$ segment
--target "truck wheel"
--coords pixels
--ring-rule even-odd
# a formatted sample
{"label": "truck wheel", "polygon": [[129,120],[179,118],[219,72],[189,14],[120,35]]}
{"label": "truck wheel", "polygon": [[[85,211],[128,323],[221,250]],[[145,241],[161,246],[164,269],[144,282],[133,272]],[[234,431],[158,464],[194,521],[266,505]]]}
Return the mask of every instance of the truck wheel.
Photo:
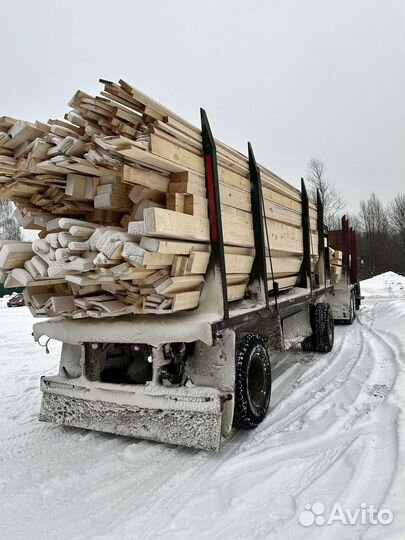
{"label": "truck wheel", "polygon": [[356,301],[354,292],[352,292],[350,298],[349,317],[349,318],[344,320],[345,324],[350,325],[353,323],[356,317]]}
{"label": "truck wheel", "polygon": [[252,429],[262,422],[266,415],[269,405],[271,393],[271,370],[270,359],[263,339],[258,334],[248,334],[241,341],[238,346],[236,354],[235,406],[233,423],[235,427],[243,429]]}
{"label": "truck wheel", "polygon": [[313,335],[306,337],[301,343],[301,347],[303,351],[307,352],[314,351],[314,339]]}
{"label": "truck wheel", "polygon": [[357,312],[357,306],[356,308],[357,303],[356,298],[356,293],[354,290],[352,293],[352,300],[353,318],[353,322],[356,319],[357,315],[356,310]]}
{"label": "truck wheel", "polygon": [[325,303],[318,303],[314,309],[314,334],[313,334],[315,346],[315,350],[318,352],[328,352],[332,350],[334,342],[334,324],[333,313],[330,305]]}
{"label": "truck wheel", "polygon": [[354,287],[353,291],[355,302],[355,310],[357,311],[360,309],[361,305],[361,291],[360,284],[358,283],[356,283]]}

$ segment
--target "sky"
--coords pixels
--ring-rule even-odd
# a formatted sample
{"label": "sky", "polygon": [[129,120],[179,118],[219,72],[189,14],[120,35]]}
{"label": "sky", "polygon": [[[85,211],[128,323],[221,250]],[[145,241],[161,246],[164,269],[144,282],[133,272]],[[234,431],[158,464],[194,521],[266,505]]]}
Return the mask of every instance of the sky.
{"label": "sky", "polygon": [[309,160],[316,157],[325,163],[327,177],[341,191],[351,213],[357,210],[359,201],[374,192],[385,204],[405,188],[405,91],[404,0],[205,0],[201,2],[189,0],[70,0],[66,2],[52,0],[0,0],[1,31],[0,114],[29,120],[59,118],[68,110],[67,102],[78,88],[94,95],[102,89],[97,79],[124,79],[194,124],[199,125],[199,108],[206,108],[215,137],[246,154],[248,140],[252,143],[258,161],[296,186],[305,174]]}

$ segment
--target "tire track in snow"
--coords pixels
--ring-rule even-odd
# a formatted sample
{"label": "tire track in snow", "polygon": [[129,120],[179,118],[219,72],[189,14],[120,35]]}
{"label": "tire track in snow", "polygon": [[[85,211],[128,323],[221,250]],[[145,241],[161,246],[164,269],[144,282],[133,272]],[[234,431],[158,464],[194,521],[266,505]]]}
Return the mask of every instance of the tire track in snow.
{"label": "tire track in snow", "polygon": [[[30,484],[37,486],[36,495],[42,501],[40,507],[32,513],[29,507],[23,510],[42,534],[40,538],[54,538],[66,534],[65,538],[79,538],[85,531],[89,531],[100,518],[113,507],[121,505],[117,514],[117,520],[122,511],[122,506],[131,491],[145,493],[143,488],[148,485],[159,482],[162,467],[170,468],[171,454],[159,445],[142,441],[134,443],[126,439],[123,447],[121,438],[112,438],[95,447],[100,450],[87,455],[75,452],[78,441],[71,441],[71,446],[68,450],[66,461],[61,461],[56,453],[49,461],[48,468],[53,471],[52,477],[48,479],[39,467],[38,474],[30,477]],[[128,467],[127,456],[122,456],[129,446],[140,445],[142,450],[137,452],[136,472]],[[53,515],[54,527],[47,525],[46,530],[41,530],[49,515]],[[71,493],[83,493],[83,497],[71,500]],[[117,445],[120,451],[118,464],[116,452]],[[72,523],[71,514],[79,516]],[[27,503],[24,492],[20,498]],[[88,512],[82,513],[83,507],[88,508]],[[57,489],[63,485],[62,493]],[[22,532],[22,538],[28,531]],[[37,468],[35,462],[31,466]],[[78,463],[77,458],[83,458]],[[10,489],[11,494],[16,491]],[[73,471],[70,475],[67,471]]]}
{"label": "tire track in snow", "polygon": [[[399,453],[397,435],[398,431],[399,411],[398,406],[385,404],[394,389],[398,374],[402,367],[398,346],[398,341],[386,338],[383,331],[374,328],[379,309],[375,306],[371,323],[366,325],[366,330],[370,335],[369,348],[376,361],[369,386],[362,389],[362,393],[368,395],[364,400],[364,408],[369,416],[374,412],[375,419],[378,423],[378,427],[373,434],[370,444],[366,447],[362,462],[362,467],[358,468],[348,487],[348,503],[353,507],[365,500],[376,507],[381,509],[398,471],[398,457]],[[380,407],[385,408],[390,407],[390,414],[382,414]],[[365,527],[362,536],[372,527],[370,525]],[[392,345],[391,341],[395,342],[397,346]]]}
{"label": "tire track in snow", "polygon": [[[364,445],[362,458],[358,473],[351,480],[347,489],[347,498],[351,503],[351,507],[357,507],[365,500],[374,503],[376,507],[380,507],[384,499],[384,495],[389,489],[397,469],[396,418],[395,413],[392,420],[388,425],[384,425],[382,430],[378,428],[371,433],[374,445],[370,446],[370,437],[367,433],[367,424],[364,428],[364,435],[369,439],[368,444]],[[365,390],[363,385],[358,398],[354,404],[349,408],[355,411],[335,426],[334,431],[342,432],[347,431],[354,442],[362,435],[363,426],[360,422],[386,401],[395,384],[397,371],[394,365],[386,360],[387,352],[392,353],[391,357],[398,356],[398,351],[371,326],[375,321],[371,319],[371,324],[367,326],[367,354],[362,357],[374,361],[374,367],[367,380],[370,384]],[[384,448],[386,453],[383,460],[376,450],[379,447]],[[370,501],[371,493],[377,492],[380,496]],[[370,475],[370,470],[381,471],[379,475]],[[314,440],[316,448],[319,444],[319,440]],[[364,467],[364,462],[367,458],[368,467]],[[377,338],[378,344],[372,338]],[[379,477],[383,478],[381,483]],[[397,412],[396,408],[393,413]]]}

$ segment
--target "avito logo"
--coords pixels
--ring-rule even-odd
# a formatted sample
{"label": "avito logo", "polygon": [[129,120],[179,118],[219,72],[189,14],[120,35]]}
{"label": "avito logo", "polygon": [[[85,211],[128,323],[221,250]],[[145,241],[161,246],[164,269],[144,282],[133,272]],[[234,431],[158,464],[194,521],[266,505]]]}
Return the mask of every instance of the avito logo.
{"label": "avito logo", "polygon": [[312,504],[306,504],[303,511],[300,512],[298,519],[299,523],[305,527],[309,527],[313,525],[319,526],[328,525],[338,522],[344,525],[368,524],[373,525],[386,525],[391,523],[394,518],[393,512],[387,508],[379,509],[365,503],[361,503],[359,508],[352,510],[347,508],[343,508],[340,503],[335,503],[328,515],[325,515],[325,505],[319,501]]}

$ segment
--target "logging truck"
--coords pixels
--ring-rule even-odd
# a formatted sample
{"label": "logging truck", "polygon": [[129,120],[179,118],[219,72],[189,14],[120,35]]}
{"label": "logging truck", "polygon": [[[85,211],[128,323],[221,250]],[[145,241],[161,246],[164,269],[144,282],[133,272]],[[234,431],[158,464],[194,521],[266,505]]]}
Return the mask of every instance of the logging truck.
{"label": "logging truck", "polygon": [[[300,343],[303,350],[324,353],[331,351],[334,343],[334,321],[352,323],[361,300],[357,271],[356,235],[344,217],[341,230],[328,232],[324,225],[322,200],[318,193],[315,203],[308,196],[304,181],[301,182],[301,207],[299,229],[303,246],[298,275],[286,279],[280,269],[275,270],[260,171],[249,143],[248,157],[254,248],[254,258],[245,294],[237,302],[231,301],[226,265],[227,252],[224,240],[224,219],[217,156],[217,145],[212,135],[206,114],[202,109],[201,127],[210,238],[209,263],[197,308],[167,315],[150,313],[103,319],[54,318],[34,324],[34,340],[53,339],[62,342],[59,374],[41,377],[42,402],[39,420],[218,452],[222,440],[230,435],[232,429],[253,429],[263,421],[269,409],[272,383],[271,367],[274,355]],[[310,233],[314,226],[317,232],[316,238]]]}

